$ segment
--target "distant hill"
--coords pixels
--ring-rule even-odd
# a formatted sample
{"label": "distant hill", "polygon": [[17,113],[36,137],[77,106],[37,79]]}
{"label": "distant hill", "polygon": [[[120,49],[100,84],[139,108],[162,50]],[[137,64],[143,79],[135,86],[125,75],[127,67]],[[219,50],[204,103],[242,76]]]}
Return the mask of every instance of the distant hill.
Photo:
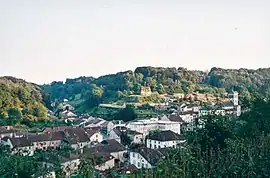
{"label": "distant hill", "polygon": [[241,99],[249,99],[253,96],[267,97],[270,93],[270,68],[254,70],[244,69],[230,69],[212,68],[209,72],[190,70],[183,68],[144,67],[139,67],[132,71],[128,71],[102,76],[98,78],[88,77],[81,77],[74,79],[69,79],[65,82],[53,82],[49,85],[40,86],[48,95],[52,101],[67,99],[74,102],[79,107],[86,104],[86,107],[91,107],[100,102],[109,102],[116,101],[126,96],[140,94],[140,90],[143,86],[147,86],[151,88],[152,92],[157,92],[160,94],[187,93],[199,92],[200,93],[212,94],[218,96],[230,91],[233,90],[239,91]]}
{"label": "distant hill", "polygon": [[12,108],[17,110],[21,112],[25,119],[26,118],[32,120],[43,120],[47,119],[47,109],[44,105],[44,103],[45,93],[42,93],[42,91],[38,85],[31,83],[29,83],[21,79],[19,79],[12,77],[0,77],[0,115],[5,116],[3,117],[8,118],[8,111]]}
{"label": "distant hill", "polygon": [[[102,76],[97,78],[91,77],[81,77],[73,79],[68,79],[64,82],[52,82],[51,84],[39,86],[13,77],[0,77],[0,115],[8,117],[8,109],[13,108],[21,111],[25,118],[33,120],[38,120],[47,119],[47,108],[51,109],[52,102],[56,104],[67,98],[77,109],[83,110],[97,106],[101,103],[125,102],[130,99],[133,100],[130,96],[140,95],[141,89],[146,87],[150,88],[152,92],[162,94],[170,94],[181,93],[188,94],[196,92],[203,94],[211,94],[211,96],[221,96],[225,93],[234,90],[240,92],[240,101],[249,101],[253,96],[262,97],[266,97],[270,96],[270,68],[253,70],[247,69],[229,69],[213,68],[208,72],[193,70],[189,70],[185,68],[142,67],[138,67],[133,71],[128,71]],[[140,100],[147,101],[159,101],[156,94],[152,96],[147,96]]]}

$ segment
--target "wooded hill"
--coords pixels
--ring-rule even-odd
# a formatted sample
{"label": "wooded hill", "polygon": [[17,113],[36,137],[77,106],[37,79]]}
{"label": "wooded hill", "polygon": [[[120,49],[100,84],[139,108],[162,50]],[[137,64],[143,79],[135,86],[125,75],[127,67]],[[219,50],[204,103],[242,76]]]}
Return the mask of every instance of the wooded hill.
{"label": "wooded hill", "polygon": [[40,89],[38,85],[26,82],[26,81],[12,77],[0,77],[0,116],[4,118],[21,119],[23,118],[31,120],[47,120],[47,109],[44,105],[45,96]]}
{"label": "wooded hill", "polygon": [[98,102],[109,102],[116,101],[127,96],[135,94],[140,94],[140,90],[142,86],[149,86],[153,92],[158,92],[159,94],[188,93],[196,92],[203,93],[212,94],[219,96],[225,93],[234,90],[239,92],[241,99],[250,100],[252,96],[267,97],[270,92],[270,79],[270,68],[254,70],[244,69],[229,69],[213,68],[208,72],[188,70],[184,68],[173,68],[139,67],[132,71],[121,72],[114,74],[102,76],[98,78],[88,77],[82,77],[74,79],[67,79],[66,82],[54,82],[49,85],[42,86],[42,88],[50,97],[51,101],[67,99],[75,101],[80,105],[88,104],[89,106],[96,105],[90,101],[94,100]]}
{"label": "wooded hill", "polygon": [[52,82],[51,84],[39,86],[22,80],[11,77],[4,77],[0,78],[0,113],[7,117],[9,108],[16,108],[20,110],[24,116],[32,120],[41,119],[45,119],[47,110],[44,106],[50,109],[52,102],[62,101],[64,99],[68,99],[75,104],[77,108],[82,107],[89,108],[97,106],[100,103],[108,103],[118,101],[131,95],[140,94],[141,86],[149,86],[153,92],[161,94],[186,93],[198,92],[220,96],[232,90],[238,91],[242,100],[250,100],[253,96],[266,98],[270,93],[270,68],[254,70],[246,69],[230,69],[212,68],[209,72],[188,70],[184,68],[172,68],[150,67],[138,67],[133,71],[119,72],[119,73],[102,76],[98,78],[88,77],[81,77],[73,79],[68,79],[64,82]]}

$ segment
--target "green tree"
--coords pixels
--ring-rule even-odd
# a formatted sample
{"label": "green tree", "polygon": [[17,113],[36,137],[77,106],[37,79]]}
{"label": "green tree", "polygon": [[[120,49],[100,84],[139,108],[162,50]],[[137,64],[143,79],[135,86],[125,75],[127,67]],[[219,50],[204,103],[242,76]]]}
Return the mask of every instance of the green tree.
{"label": "green tree", "polygon": [[136,119],[137,116],[133,107],[129,105],[127,105],[126,108],[122,109],[117,113],[116,118],[118,120],[122,120],[126,122],[131,121],[135,119]]}
{"label": "green tree", "polygon": [[79,176],[83,178],[93,178],[94,176],[94,172],[91,160],[89,159],[82,159],[80,163],[78,168]]}
{"label": "green tree", "polygon": [[22,112],[15,108],[10,108],[8,111],[8,117],[9,123],[14,124],[18,123],[18,122],[22,121],[23,117]]}

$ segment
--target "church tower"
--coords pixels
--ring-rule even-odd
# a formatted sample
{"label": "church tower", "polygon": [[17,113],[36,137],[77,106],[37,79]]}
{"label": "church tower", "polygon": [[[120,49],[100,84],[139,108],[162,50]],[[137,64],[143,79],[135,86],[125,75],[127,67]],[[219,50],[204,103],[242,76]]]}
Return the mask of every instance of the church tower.
{"label": "church tower", "polygon": [[230,95],[229,93],[229,96],[228,96],[231,101],[232,101],[234,106],[238,106],[239,104],[239,95],[237,91],[233,91]]}

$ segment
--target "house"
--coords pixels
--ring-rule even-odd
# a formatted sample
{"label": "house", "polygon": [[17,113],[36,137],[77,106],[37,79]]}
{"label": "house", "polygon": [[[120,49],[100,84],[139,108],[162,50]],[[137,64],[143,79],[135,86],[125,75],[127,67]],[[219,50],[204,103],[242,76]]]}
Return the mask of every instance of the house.
{"label": "house", "polygon": [[132,121],[127,124],[127,128],[130,130],[136,131],[143,134],[145,136],[150,132],[148,131],[155,130],[170,130],[176,133],[180,134],[180,123],[176,122],[159,120],[158,118],[152,118],[152,119]]}
{"label": "house", "polygon": [[233,92],[228,94],[228,101],[226,102],[221,103],[217,105],[210,106],[201,108],[200,111],[199,116],[216,115],[222,115],[220,116],[231,115],[240,116],[241,114],[241,106],[239,105],[238,92]]}
{"label": "house", "polygon": [[200,106],[196,105],[197,104],[182,103],[179,107],[178,105],[178,109],[177,109],[179,113],[183,112],[194,111],[192,112],[197,112],[198,113],[200,109]]}
{"label": "house", "polygon": [[71,144],[71,147],[76,150],[78,149],[82,149],[86,147],[90,147],[91,142],[86,132],[83,128],[75,127],[74,128],[70,128],[65,130],[65,141],[70,144]]}
{"label": "house", "polygon": [[181,117],[184,122],[189,123],[194,121],[194,119],[199,117],[199,112],[189,111],[185,111],[183,112],[182,112],[178,115]]}
{"label": "house", "polygon": [[104,123],[107,122],[103,119],[99,118],[92,118],[83,124],[81,126],[84,128],[99,127]]}
{"label": "house", "polygon": [[139,144],[143,142],[143,138],[144,138],[142,133],[140,133],[136,131],[130,130],[128,130],[125,132],[130,139],[131,139],[132,143],[134,143]]}
{"label": "house", "polygon": [[0,129],[0,140],[5,137],[13,137],[13,136],[15,132],[15,131],[12,126],[1,126]]}
{"label": "house", "polygon": [[119,120],[115,121],[108,121],[107,126],[107,133],[108,133],[113,129],[117,127],[124,127],[125,125],[123,121]]}
{"label": "house", "polygon": [[50,148],[55,149],[60,147],[61,143],[64,139],[65,137],[65,133],[62,131],[59,131],[55,132],[51,132],[39,134],[36,134],[26,135],[26,138],[32,142],[34,147],[34,150],[46,150]]}
{"label": "house", "polygon": [[54,169],[55,165],[55,161],[56,162],[60,163],[61,167],[61,168],[65,174],[65,177],[69,177],[77,171],[80,163],[80,156],[76,154],[71,154],[68,156],[57,155],[59,156],[54,159],[56,160],[52,160],[48,158],[45,159],[48,159],[44,162],[43,163],[44,168],[49,169]]}
{"label": "house", "polygon": [[184,123],[185,121],[181,118],[179,114],[172,114],[168,116],[165,115],[160,118],[161,121],[169,121],[173,122]]}
{"label": "house", "polygon": [[73,174],[78,170],[78,167],[80,163],[80,159],[79,155],[71,155],[68,157],[60,156],[60,159],[59,160],[61,165],[61,169],[65,172],[66,176],[66,177],[70,177]]}
{"label": "house", "polygon": [[97,152],[91,152],[94,150],[87,150],[89,151],[85,151],[82,157],[83,158],[84,158],[92,160],[93,165],[95,169],[95,170],[99,171],[103,171],[101,172],[114,168],[115,166],[115,164],[116,162],[114,157],[108,153],[104,152],[100,152],[96,151]]}
{"label": "house", "polygon": [[99,143],[103,141],[103,135],[101,133],[100,128],[88,128],[90,129],[85,129],[85,131],[89,139],[90,139],[91,145]]}
{"label": "house", "polygon": [[46,127],[43,131],[43,133],[47,133],[61,131],[65,131],[67,129],[71,129],[75,127],[69,126],[59,126],[57,127]]}
{"label": "house", "polygon": [[85,151],[96,152],[108,153],[118,160],[122,162],[124,161],[124,154],[126,151],[126,149],[122,144],[115,140],[111,139],[107,140],[105,140],[101,142],[102,143],[96,145],[96,146],[91,148],[85,149]]}
{"label": "house", "polygon": [[23,155],[24,156],[28,155],[32,156],[34,153],[35,149],[33,143],[28,138],[24,137],[14,138],[15,137],[9,138],[10,137],[6,137],[2,139],[2,144],[10,147],[11,151],[12,154],[16,154],[18,153]]}
{"label": "house", "polygon": [[21,131],[17,130],[14,129],[13,126],[0,126],[0,142],[2,138],[7,137],[11,137],[9,138],[16,137],[22,137],[25,133]]}
{"label": "house", "polygon": [[157,164],[159,160],[163,158],[166,154],[166,150],[164,149],[157,150],[144,147],[139,147],[141,148],[138,148],[129,152],[129,158],[130,164],[134,165],[135,166],[139,169],[143,168],[150,169],[154,168]]}
{"label": "house", "polygon": [[116,128],[113,128],[109,133],[109,138],[112,139],[116,140],[117,142],[121,143],[121,137],[122,133],[120,129]]}
{"label": "house", "polygon": [[63,121],[64,120],[74,121],[77,117],[77,115],[73,113],[73,112],[69,110],[66,110],[61,113]]}
{"label": "house", "polygon": [[35,177],[40,178],[56,178],[56,174],[55,171],[50,171],[46,173],[42,172],[37,172],[35,175]]}
{"label": "house", "polygon": [[146,139],[146,144],[147,148],[156,149],[172,147],[175,148],[180,144],[185,142],[186,141],[184,137],[180,135],[169,130],[165,131],[158,131],[147,136]]}

